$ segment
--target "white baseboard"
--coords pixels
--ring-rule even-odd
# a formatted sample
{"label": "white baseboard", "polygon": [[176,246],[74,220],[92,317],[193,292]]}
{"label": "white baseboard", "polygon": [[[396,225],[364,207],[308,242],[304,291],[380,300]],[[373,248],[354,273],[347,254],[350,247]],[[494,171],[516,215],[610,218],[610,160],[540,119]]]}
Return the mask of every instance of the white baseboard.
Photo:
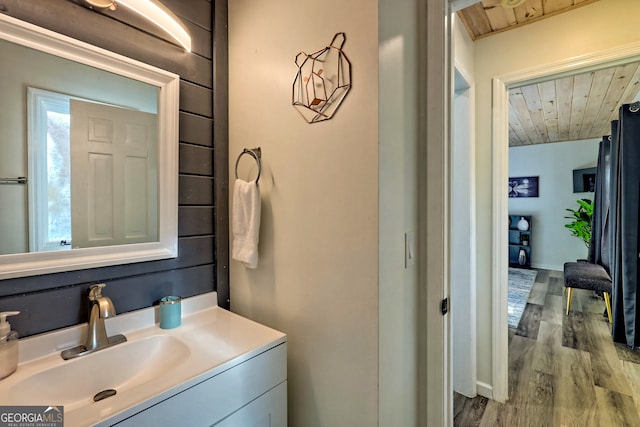
{"label": "white baseboard", "polygon": [[539,264],[531,264],[532,268],[549,270],[556,271],[561,271],[565,270],[563,265],[559,266],[555,265]]}
{"label": "white baseboard", "polygon": [[458,390],[454,389],[454,392],[458,394],[462,395],[470,399],[477,397],[477,391],[473,393],[467,393],[461,390]]}
{"label": "white baseboard", "polygon": [[489,399],[493,399],[493,387],[490,385],[486,383],[479,381],[476,383],[477,389],[477,394],[481,396],[485,397]]}

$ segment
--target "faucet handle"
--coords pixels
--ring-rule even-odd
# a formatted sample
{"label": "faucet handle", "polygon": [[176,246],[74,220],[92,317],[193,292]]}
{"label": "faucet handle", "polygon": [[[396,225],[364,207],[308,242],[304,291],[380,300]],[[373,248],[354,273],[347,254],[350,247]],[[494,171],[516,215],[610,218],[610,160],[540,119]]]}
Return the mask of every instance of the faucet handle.
{"label": "faucet handle", "polygon": [[102,289],[107,285],[103,284],[95,284],[97,285],[93,285],[90,287],[89,296],[89,300],[94,301],[102,297]]}

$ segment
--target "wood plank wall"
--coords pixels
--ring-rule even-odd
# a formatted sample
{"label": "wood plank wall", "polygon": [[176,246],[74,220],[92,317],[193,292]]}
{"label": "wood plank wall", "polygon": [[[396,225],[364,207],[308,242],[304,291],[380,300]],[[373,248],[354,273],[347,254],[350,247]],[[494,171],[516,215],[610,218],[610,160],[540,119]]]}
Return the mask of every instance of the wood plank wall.
{"label": "wood plank wall", "polygon": [[[215,249],[216,241],[224,243],[228,237],[226,189],[218,192],[216,188],[227,182],[226,65],[226,0],[214,3],[208,0],[162,0],[184,23],[192,37],[192,54],[170,43],[151,25],[123,10],[102,13],[90,10],[73,0],[0,0],[0,12],[175,73],[180,75],[179,216],[179,256],[173,259],[60,273],[0,281],[0,310],[21,310],[21,315],[12,318],[12,325],[22,337],[86,322],[88,318],[87,294],[90,285],[103,282],[107,284],[104,293],[112,298],[118,314],[150,306],[166,295],[191,296],[214,290],[218,290],[221,307],[229,308],[228,278],[228,245]],[[221,120],[216,119],[216,141],[214,150],[214,102]],[[216,30],[222,39],[214,44],[214,16]],[[214,67],[221,84],[214,83]],[[214,96],[213,87],[220,88],[220,95]],[[223,213],[216,216],[216,207]]]}

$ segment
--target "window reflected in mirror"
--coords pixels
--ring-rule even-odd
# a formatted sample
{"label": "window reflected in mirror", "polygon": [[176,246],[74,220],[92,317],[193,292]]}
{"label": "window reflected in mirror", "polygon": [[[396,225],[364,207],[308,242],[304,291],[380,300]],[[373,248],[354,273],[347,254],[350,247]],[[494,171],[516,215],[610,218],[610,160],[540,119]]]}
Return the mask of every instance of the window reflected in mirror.
{"label": "window reflected in mirror", "polygon": [[[30,164],[28,175],[30,177],[28,191],[34,193],[32,208],[29,212],[29,229],[30,243],[29,248],[31,252],[69,249],[71,241],[71,201],[70,178],[70,126],[69,97],[58,93],[28,88],[29,99],[28,110],[28,128],[36,130],[29,135],[28,149],[35,161]],[[45,191],[35,191],[39,187]]]}

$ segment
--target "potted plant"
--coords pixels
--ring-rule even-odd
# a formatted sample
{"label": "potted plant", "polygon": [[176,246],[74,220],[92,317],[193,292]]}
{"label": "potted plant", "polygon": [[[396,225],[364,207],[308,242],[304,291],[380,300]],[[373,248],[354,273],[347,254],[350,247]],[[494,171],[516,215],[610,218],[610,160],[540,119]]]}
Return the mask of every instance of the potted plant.
{"label": "potted plant", "polygon": [[589,248],[591,236],[592,228],[593,202],[588,199],[576,200],[579,206],[577,210],[573,209],[565,209],[571,213],[571,216],[566,216],[564,217],[573,221],[564,226],[570,230],[571,230],[572,235],[582,239],[586,246]]}
{"label": "potted plant", "polygon": [[530,245],[529,244],[529,235],[527,234],[521,234],[520,237],[520,241],[521,245],[526,246]]}

